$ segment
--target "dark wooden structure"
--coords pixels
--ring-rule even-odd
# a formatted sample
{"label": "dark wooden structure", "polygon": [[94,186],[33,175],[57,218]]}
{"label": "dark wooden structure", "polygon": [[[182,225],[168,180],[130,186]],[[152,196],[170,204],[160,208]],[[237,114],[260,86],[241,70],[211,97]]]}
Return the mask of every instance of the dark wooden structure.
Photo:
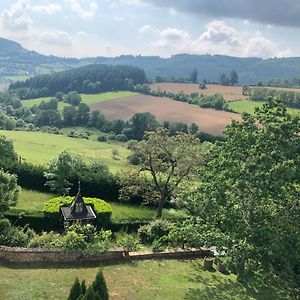
{"label": "dark wooden structure", "polygon": [[69,207],[61,207],[61,211],[64,223],[64,227],[66,228],[69,226],[76,224],[85,225],[93,223],[93,222],[96,218],[96,216],[91,206],[86,205],[80,191],[80,189]]}

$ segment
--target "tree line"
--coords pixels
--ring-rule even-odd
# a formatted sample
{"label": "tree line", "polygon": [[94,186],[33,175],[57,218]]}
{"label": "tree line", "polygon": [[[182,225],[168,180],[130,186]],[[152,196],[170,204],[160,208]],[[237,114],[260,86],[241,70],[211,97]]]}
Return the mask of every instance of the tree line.
{"label": "tree line", "polygon": [[39,75],[26,80],[27,81],[19,81],[11,84],[9,88],[10,91],[15,91],[21,99],[27,99],[51,96],[53,96],[58,92],[67,93],[71,91],[76,91],[80,93],[96,93],[117,90],[124,90],[128,89],[129,81],[135,84],[140,84],[146,82],[146,76],[144,70],[132,66],[92,65],[86,66],[52,74],[43,75]]}

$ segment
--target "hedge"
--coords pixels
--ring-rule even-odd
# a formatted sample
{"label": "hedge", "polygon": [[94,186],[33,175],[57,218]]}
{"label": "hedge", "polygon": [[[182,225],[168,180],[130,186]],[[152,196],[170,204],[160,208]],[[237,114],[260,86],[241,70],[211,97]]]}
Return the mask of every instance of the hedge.
{"label": "hedge", "polygon": [[[88,198],[84,198],[85,204],[92,206],[93,210],[94,210],[97,217],[97,222],[96,220],[97,225],[102,226],[109,224],[112,212],[111,205],[103,200],[98,198]],[[46,202],[44,206],[43,211],[46,217],[53,219],[60,219],[60,207],[67,206],[71,204],[75,197],[68,196],[66,197],[56,197],[51,199]]]}
{"label": "hedge", "polygon": [[17,226],[23,226],[30,225],[28,226],[37,232],[48,231],[58,231],[62,230],[62,228],[61,223],[59,219],[50,218],[46,217],[44,213],[35,211],[25,211],[17,209],[10,209],[9,211],[4,214],[4,217],[10,220],[11,223]]}

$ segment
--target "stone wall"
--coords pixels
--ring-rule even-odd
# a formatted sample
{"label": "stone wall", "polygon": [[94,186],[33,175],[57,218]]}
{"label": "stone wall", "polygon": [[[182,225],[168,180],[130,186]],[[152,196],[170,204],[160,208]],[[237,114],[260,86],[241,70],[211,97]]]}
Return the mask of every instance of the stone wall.
{"label": "stone wall", "polygon": [[132,252],[125,256],[122,249],[116,249],[90,256],[85,256],[79,252],[65,252],[58,250],[32,249],[26,248],[16,248],[0,246],[0,261],[15,263],[67,263],[112,262],[119,262],[127,260],[138,260],[161,259],[186,259],[201,258],[205,256],[211,256],[212,252],[208,249],[182,250],[183,249],[176,250],[172,250],[161,252]]}

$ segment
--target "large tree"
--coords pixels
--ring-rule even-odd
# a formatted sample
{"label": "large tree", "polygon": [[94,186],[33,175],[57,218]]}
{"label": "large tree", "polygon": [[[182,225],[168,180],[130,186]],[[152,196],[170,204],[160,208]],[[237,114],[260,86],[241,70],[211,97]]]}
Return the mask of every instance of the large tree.
{"label": "large tree", "polygon": [[[238,274],[240,279],[244,278],[251,270],[262,271],[262,274],[275,275],[283,282],[291,282],[299,287],[300,265],[300,167],[300,126],[299,117],[289,115],[285,106],[281,102],[270,100],[252,116],[244,114],[242,122],[235,121],[224,130],[228,138],[221,144],[213,147],[212,159],[203,175],[201,188],[195,194],[191,195],[187,205],[193,218],[192,224],[189,228],[190,236],[201,235],[211,231],[210,237],[206,241],[207,246],[217,245],[221,253],[224,249],[229,259],[229,268]],[[194,230],[195,234],[190,233]]]}
{"label": "large tree", "polygon": [[140,182],[137,176],[145,176],[142,180],[143,184],[143,189],[147,189],[147,198],[158,201],[157,216],[159,219],[162,215],[162,210],[165,204],[173,198],[182,182],[189,179],[194,175],[196,175],[201,165],[204,161],[204,157],[202,147],[198,139],[189,134],[179,133],[173,136],[169,136],[167,130],[161,128],[154,132],[150,132],[146,133],[144,139],[131,147],[133,157],[136,163],[140,166],[138,174],[136,174],[134,178],[132,173],[126,173],[131,175],[125,180],[121,190],[121,197],[129,198],[131,194],[136,195],[136,189],[141,189]]}

